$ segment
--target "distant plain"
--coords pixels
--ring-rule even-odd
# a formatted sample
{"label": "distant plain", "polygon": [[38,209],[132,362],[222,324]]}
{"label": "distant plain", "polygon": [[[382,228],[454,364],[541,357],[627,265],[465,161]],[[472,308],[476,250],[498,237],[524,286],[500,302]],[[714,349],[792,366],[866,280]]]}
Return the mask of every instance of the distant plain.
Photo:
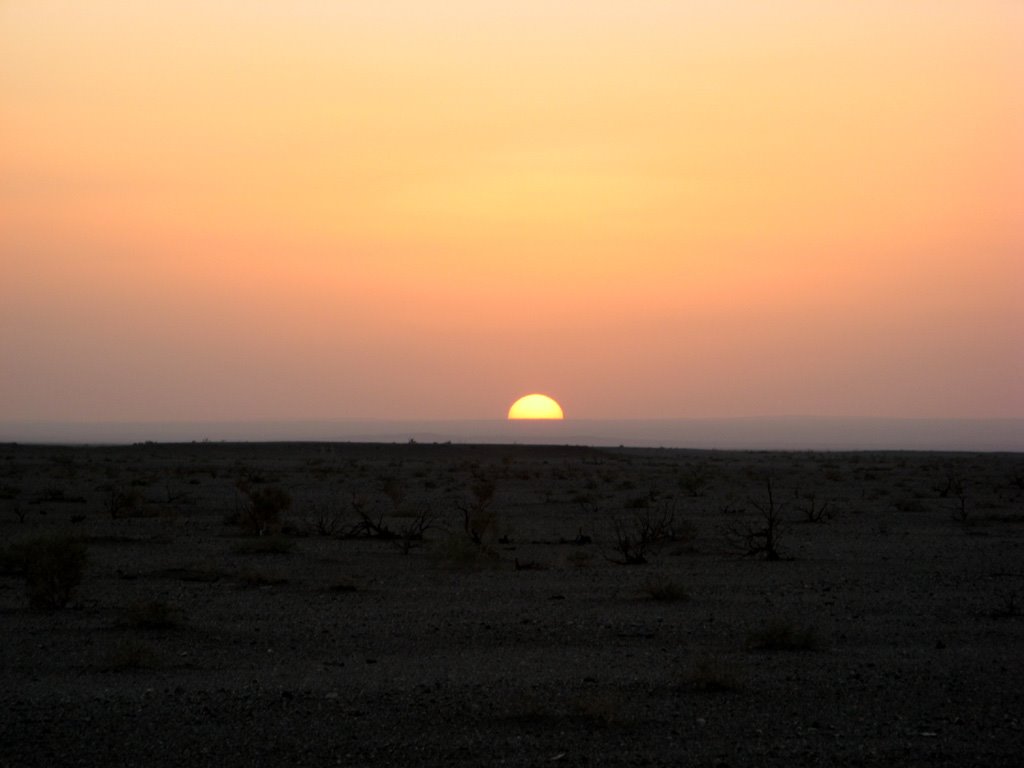
{"label": "distant plain", "polygon": [[[0,707],[0,765],[538,765],[1017,765],[1024,748],[1024,457],[1021,453],[701,450],[516,445],[203,442],[98,446],[0,445]],[[48,610],[28,604],[24,545],[59,535],[85,550],[88,564],[66,607]],[[770,523],[776,560],[761,546]]]}

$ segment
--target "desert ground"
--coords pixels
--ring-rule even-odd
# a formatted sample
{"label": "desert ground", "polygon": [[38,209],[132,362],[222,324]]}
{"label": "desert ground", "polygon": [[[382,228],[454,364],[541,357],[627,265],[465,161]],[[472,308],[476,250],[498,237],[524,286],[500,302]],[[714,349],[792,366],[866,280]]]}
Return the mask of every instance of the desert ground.
{"label": "desert ground", "polygon": [[198,766],[371,765],[1019,766],[1024,754],[1024,454],[754,452],[434,444],[146,444],[116,447],[0,445],[0,766],[116,765]]}

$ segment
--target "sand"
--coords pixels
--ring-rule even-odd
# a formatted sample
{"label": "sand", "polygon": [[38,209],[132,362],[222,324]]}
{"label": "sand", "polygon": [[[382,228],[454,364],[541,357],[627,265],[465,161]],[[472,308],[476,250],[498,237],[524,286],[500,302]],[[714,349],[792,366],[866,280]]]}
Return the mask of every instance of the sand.
{"label": "sand", "polygon": [[[0,446],[0,707],[0,765],[842,765],[1017,766],[1024,747],[1024,458],[1021,454],[738,452],[510,446],[202,443],[113,447]],[[87,550],[87,566],[66,607],[51,609],[30,606],[19,544],[55,534],[70,536]],[[252,498],[271,486],[287,493],[291,507],[261,535],[242,526]],[[779,559],[745,551],[763,528],[770,480]],[[620,538],[644,522],[653,536],[641,563],[624,565]]]}

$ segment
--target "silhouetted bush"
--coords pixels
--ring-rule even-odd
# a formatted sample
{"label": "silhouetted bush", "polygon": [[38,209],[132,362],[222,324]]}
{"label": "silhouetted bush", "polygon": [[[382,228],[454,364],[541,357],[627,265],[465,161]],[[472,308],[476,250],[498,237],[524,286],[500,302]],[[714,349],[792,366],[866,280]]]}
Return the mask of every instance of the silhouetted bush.
{"label": "silhouetted bush", "polygon": [[763,554],[767,560],[774,561],[782,559],[779,547],[784,527],[784,522],[781,515],[782,505],[775,502],[772,483],[769,477],[766,482],[767,492],[766,504],[751,500],[750,503],[758,513],[759,522],[743,524],[737,523],[728,525],[724,531],[727,544],[734,551],[745,556],[757,556]]}
{"label": "silhouetted bush", "polygon": [[493,501],[496,489],[496,483],[494,479],[479,473],[475,473],[473,483],[470,489],[472,497],[470,501],[457,505],[463,514],[463,527],[466,534],[475,544],[483,544],[489,542],[495,538],[497,533],[497,516],[490,508]]}
{"label": "silhouetted bush", "polygon": [[348,531],[345,536],[349,538],[369,538],[385,540],[395,540],[399,535],[389,527],[385,520],[383,512],[371,511],[369,499],[359,494],[353,494],[351,502],[352,509],[359,520]]}
{"label": "silhouetted bush", "polygon": [[647,556],[662,545],[671,542],[689,542],[695,537],[695,531],[692,525],[686,522],[677,522],[675,518],[674,505],[669,502],[662,502],[656,509],[648,508],[638,510],[628,519],[614,518],[612,522],[613,542],[612,546],[613,556],[606,556],[609,561],[624,565],[643,564],[647,562]]}
{"label": "silhouetted bush", "polygon": [[335,505],[322,503],[314,506],[315,518],[306,527],[308,532],[318,536],[333,538],[342,535],[343,531],[342,516]]}
{"label": "silhouetted bush", "polygon": [[292,501],[290,495],[278,486],[264,486],[255,488],[243,481],[238,484],[239,489],[245,497],[245,502],[239,510],[238,521],[242,527],[261,535],[279,530],[281,517],[291,506]]}
{"label": "silhouetted bush", "polygon": [[798,510],[801,514],[803,521],[809,523],[822,523],[832,519],[834,515],[834,511],[831,507],[831,502],[827,500],[820,503],[819,504],[815,493],[811,493],[805,497],[804,501],[798,506]]}

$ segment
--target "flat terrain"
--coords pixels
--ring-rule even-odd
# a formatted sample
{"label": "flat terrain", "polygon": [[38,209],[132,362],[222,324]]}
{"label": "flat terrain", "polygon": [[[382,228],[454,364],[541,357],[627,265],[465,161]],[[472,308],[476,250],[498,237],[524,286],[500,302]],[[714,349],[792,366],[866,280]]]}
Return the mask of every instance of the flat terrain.
{"label": "flat terrain", "polygon": [[[1021,454],[736,452],[511,446],[203,443],[117,447],[0,446],[0,765],[707,765],[837,765],[1018,766],[1024,751],[1024,458]],[[40,541],[55,542],[54,569],[73,572],[76,550],[87,557],[80,583],[61,609],[32,604],[26,586],[39,564]],[[36,602],[61,601],[57,588],[37,585]]]}

